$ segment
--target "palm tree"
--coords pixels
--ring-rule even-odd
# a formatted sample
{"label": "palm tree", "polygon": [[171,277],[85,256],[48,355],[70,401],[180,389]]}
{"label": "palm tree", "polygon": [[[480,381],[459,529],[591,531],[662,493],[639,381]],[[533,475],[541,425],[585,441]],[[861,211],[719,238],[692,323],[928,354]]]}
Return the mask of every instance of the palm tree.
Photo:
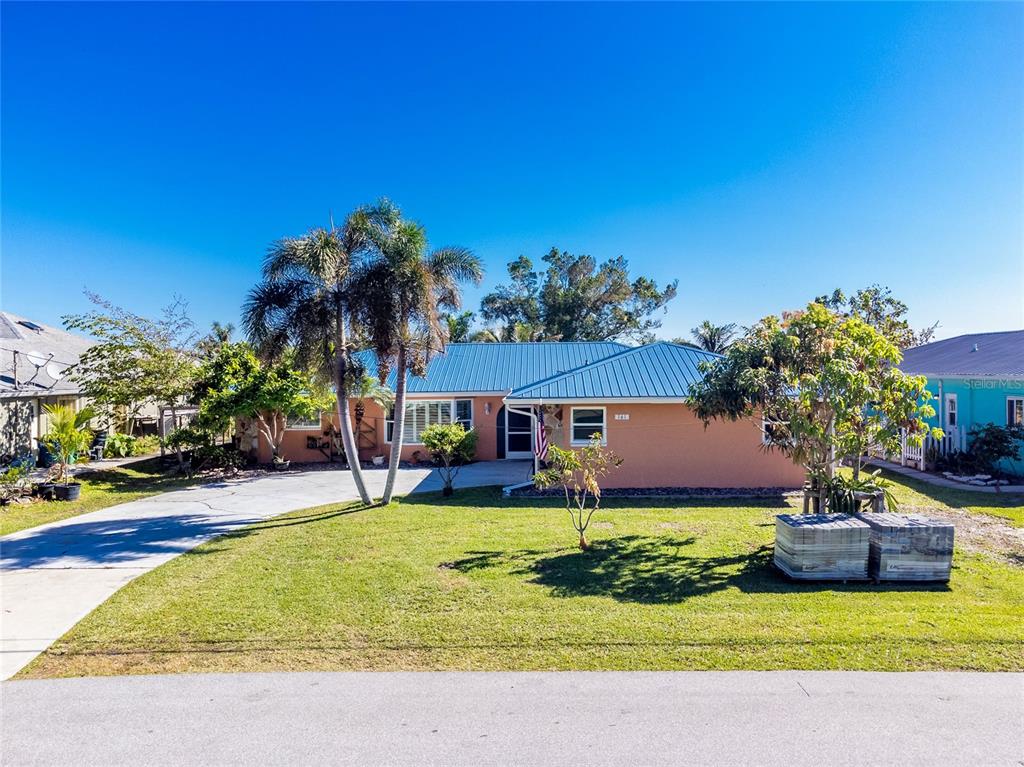
{"label": "palm tree", "polygon": [[718,354],[724,353],[737,334],[735,322],[718,326],[705,319],[698,327],[692,329],[691,335],[698,348]]}
{"label": "palm tree", "polygon": [[321,375],[335,386],[339,424],[347,462],[362,502],[371,503],[362,473],[352,427],[350,391],[364,371],[352,361],[349,338],[354,270],[369,244],[372,209],[360,208],[348,217],[340,228],[314,228],[302,237],[282,239],[270,246],[263,265],[263,281],[251,291],[243,308],[243,324],[252,343],[262,356],[276,358],[291,349],[296,365]]}
{"label": "palm tree", "polygon": [[445,314],[444,318],[447,324],[448,339],[450,343],[465,342],[471,339],[470,327],[474,318],[474,313],[471,311],[466,311],[459,314]]}
{"label": "palm tree", "polygon": [[368,261],[359,278],[359,313],[383,373],[393,366],[396,372],[395,413],[388,473],[381,503],[389,503],[392,497],[403,444],[407,371],[422,374],[431,356],[445,348],[448,332],[443,312],[459,310],[461,303],[460,283],[469,280],[478,284],[482,278],[482,267],[478,258],[465,248],[447,247],[429,252],[425,232],[420,225],[402,218],[400,209],[383,200],[374,211],[373,224],[374,256]]}
{"label": "palm tree", "polygon": [[469,335],[468,340],[476,342],[489,343],[508,342],[517,343],[547,341],[555,341],[560,340],[561,336],[548,336],[540,323],[516,322],[496,329],[486,328],[475,332]]}

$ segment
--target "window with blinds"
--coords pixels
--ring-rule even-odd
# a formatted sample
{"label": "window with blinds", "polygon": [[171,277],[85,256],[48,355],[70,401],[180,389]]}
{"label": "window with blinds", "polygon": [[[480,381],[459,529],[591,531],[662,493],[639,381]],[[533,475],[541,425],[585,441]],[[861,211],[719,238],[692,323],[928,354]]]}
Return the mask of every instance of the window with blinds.
{"label": "window with blinds", "polygon": [[[455,422],[461,423],[468,431],[472,428],[472,400],[437,400],[427,401],[423,400],[407,402],[405,410],[403,443],[408,444],[421,444],[421,434],[429,426],[435,424],[449,424]],[[391,442],[393,437],[394,411],[393,407],[386,422],[386,441]]]}

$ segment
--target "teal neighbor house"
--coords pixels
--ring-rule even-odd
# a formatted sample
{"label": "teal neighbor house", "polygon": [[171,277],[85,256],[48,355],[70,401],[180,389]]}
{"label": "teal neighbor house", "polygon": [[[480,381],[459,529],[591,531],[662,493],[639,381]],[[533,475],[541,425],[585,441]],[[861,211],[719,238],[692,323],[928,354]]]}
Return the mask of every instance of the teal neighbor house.
{"label": "teal neighbor house", "polygon": [[[931,424],[942,428],[946,435],[943,447],[950,449],[967,449],[971,428],[992,423],[998,425],[1024,425],[1024,330],[962,335],[906,350],[901,368],[904,372],[927,376],[929,389],[936,398],[933,404],[937,413]],[[1007,467],[1013,473],[1024,475],[1024,460]]]}

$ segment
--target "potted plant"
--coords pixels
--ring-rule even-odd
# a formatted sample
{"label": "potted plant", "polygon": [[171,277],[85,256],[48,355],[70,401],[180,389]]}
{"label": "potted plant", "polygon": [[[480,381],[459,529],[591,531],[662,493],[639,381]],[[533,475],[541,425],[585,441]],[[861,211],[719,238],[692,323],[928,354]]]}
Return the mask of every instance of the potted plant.
{"label": "potted plant", "polygon": [[282,456],[278,454],[274,454],[272,464],[275,471],[286,471],[290,466],[290,460],[286,459]]}
{"label": "potted plant", "polygon": [[70,482],[69,465],[75,462],[78,454],[87,450],[92,442],[92,433],[87,424],[94,416],[94,411],[88,407],[76,412],[73,407],[65,405],[53,405],[43,407],[50,422],[50,428],[42,440],[48,450],[56,459],[53,491],[57,500],[78,500],[81,490],[81,483]]}

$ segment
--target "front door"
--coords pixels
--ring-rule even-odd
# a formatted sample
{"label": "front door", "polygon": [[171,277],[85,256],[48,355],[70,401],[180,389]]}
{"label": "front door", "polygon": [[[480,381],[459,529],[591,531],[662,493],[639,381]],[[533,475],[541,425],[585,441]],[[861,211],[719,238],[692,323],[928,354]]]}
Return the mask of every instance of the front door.
{"label": "front door", "polygon": [[506,423],[505,433],[506,445],[506,459],[529,459],[533,457],[533,419],[528,415],[512,411],[506,407],[505,411]]}

